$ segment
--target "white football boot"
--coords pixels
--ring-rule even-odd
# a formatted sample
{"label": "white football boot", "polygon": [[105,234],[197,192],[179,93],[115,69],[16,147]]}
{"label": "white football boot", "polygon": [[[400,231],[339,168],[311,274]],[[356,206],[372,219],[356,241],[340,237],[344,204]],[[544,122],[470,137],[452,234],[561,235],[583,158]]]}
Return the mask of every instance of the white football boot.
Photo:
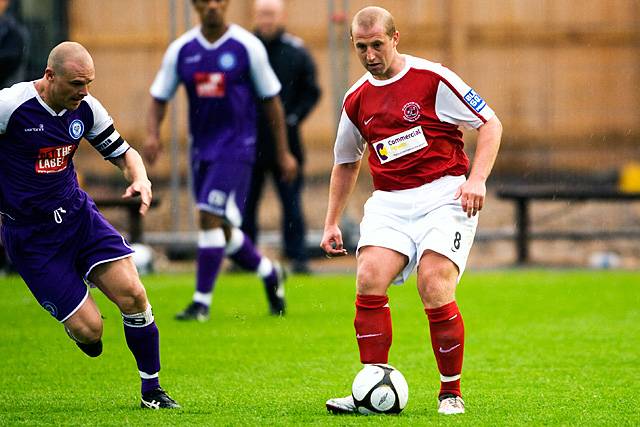
{"label": "white football boot", "polygon": [[326,409],[334,414],[345,414],[356,413],[356,407],[352,395],[341,398],[335,398],[329,399],[326,403]]}
{"label": "white football boot", "polygon": [[462,398],[458,396],[450,396],[442,399],[439,403],[438,413],[442,414],[447,415],[461,414],[465,412],[465,406],[464,402]]}

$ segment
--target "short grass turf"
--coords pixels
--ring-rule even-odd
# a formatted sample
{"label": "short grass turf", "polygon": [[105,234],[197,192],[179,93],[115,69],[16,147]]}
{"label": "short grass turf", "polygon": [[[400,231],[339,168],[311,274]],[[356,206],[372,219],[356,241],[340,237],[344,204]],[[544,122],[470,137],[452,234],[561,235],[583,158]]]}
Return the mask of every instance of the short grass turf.
{"label": "short grass turf", "polygon": [[38,306],[19,276],[0,277],[0,425],[12,425],[336,425],[639,425],[640,417],[640,272],[523,270],[465,274],[457,295],[467,330],[463,385],[467,414],[447,418],[436,413],[438,376],[428,340],[428,325],[415,288],[415,279],[390,291],[394,338],[389,361],[404,373],[410,388],[408,407],[398,416],[331,416],[323,406],[327,398],[349,394],[350,382],[360,367],[352,323],[354,314],[354,276],[346,275],[293,276],[287,284],[288,312],[285,318],[269,317],[261,282],[249,274],[222,275],[215,291],[211,320],[204,324],[175,322],[172,316],[186,305],[193,291],[193,275],[151,275],[144,279],[161,334],[162,384],[184,409],[156,412],[139,409],[139,382],[134,361],[125,344],[119,311],[96,290],[92,291],[104,315],[104,355],[90,360],[66,337],[61,326]]}

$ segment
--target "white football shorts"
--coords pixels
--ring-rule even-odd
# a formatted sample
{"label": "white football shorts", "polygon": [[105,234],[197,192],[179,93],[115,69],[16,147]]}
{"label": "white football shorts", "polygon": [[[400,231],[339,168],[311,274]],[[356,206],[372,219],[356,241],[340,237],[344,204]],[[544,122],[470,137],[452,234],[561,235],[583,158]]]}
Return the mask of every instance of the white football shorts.
{"label": "white football shorts", "polygon": [[463,274],[476,231],[479,215],[469,218],[462,208],[460,199],[454,200],[455,192],[466,180],[464,176],[446,176],[416,188],[394,191],[374,191],[364,206],[364,214],[360,227],[360,239],[358,243],[358,251],[364,246],[374,246],[392,249],[407,256],[410,261],[396,278],[393,284],[402,284],[413,271],[425,250],[431,250],[445,256],[455,263],[459,271],[458,282]]}

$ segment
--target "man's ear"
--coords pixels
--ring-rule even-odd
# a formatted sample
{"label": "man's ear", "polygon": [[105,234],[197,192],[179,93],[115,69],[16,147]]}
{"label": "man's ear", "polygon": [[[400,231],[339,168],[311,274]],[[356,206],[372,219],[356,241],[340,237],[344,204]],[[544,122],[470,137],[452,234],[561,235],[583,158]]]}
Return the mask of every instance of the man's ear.
{"label": "man's ear", "polygon": [[53,79],[55,75],[54,71],[50,68],[48,66],[45,70],[45,75],[44,73],[45,78],[49,81],[53,80]]}

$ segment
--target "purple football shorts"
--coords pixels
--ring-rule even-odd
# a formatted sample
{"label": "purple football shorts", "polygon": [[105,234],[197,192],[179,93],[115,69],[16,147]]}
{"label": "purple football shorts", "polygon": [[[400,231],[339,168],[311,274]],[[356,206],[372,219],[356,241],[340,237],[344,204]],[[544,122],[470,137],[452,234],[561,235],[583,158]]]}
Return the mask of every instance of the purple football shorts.
{"label": "purple football shorts", "polygon": [[198,209],[224,218],[232,225],[238,228],[241,224],[251,179],[252,167],[250,163],[234,161],[215,161],[211,162],[199,161],[192,164],[194,195]]}
{"label": "purple football shorts", "polygon": [[87,277],[96,265],[130,256],[133,251],[121,234],[116,231],[99,212],[95,204],[86,193],[79,191],[80,196],[74,200],[62,202],[60,207],[36,223],[21,224],[3,223],[2,234],[8,256],[38,302],[59,321],[63,322],[78,310],[88,296]]}

